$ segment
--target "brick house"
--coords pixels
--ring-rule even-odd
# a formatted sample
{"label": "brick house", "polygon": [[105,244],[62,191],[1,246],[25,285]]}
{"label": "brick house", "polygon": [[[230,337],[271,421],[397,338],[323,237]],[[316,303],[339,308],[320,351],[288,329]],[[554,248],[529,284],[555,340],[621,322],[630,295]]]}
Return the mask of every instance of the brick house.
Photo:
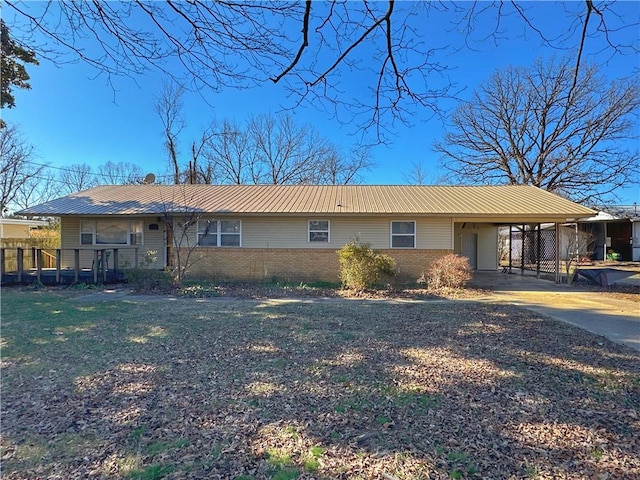
{"label": "brick house", "polygon": [[54,200],[22,211],[22,215],[56,216],[61,218],[62,264],[72,264],[70,249],[81,249],[81,262],[90,263],[95,249],[119,248],[119,266],[143,264],[148,268],[163,268],[171,263],[178,249],[193,248],[198,260],[189,274],[218,279],[269,279],[337,281],[338,275],[337,250],[355,237],[396,259],[402,277],[408,280],[418,278],[434,259],[451,252],[467,256],[475,270],[498,270],[498,226],[510,224],[562,223],[594,215],[593,211],[556,195],[532,186],[426,186],[374,185],[342,186],[310,185],[130,185],[126,186],[101,186]]}

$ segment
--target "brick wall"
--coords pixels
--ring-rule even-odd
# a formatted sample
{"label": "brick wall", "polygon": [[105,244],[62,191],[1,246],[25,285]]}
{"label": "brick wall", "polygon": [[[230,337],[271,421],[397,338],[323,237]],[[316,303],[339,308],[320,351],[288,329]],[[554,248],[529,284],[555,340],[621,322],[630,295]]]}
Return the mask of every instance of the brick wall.
{"label": "brick wall", "polygon": [[[195,261],[188,273],[189,277],[210,278],[220,280],[260,280],[276,278],[287,281],[320,281],[339,282],[339,264],[336,249],[310,249],[213,248],[209,249],[198,249],[191,254]],[[378,250],[378,252],[388,254],[396,260],[400,274],[399,281],[415,281],[427,268],[432,261],[452,251],[450,250]]]}

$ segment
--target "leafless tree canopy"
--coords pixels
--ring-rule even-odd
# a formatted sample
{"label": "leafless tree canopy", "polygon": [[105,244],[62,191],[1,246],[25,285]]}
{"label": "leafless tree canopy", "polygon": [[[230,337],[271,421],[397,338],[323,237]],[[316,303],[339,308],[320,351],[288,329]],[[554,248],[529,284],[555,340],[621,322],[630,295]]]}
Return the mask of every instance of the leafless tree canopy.
{"label": "leafless tree canopy", "polygon": [[145,175],[141,168],[137,165],[129,162],[119,162],[107,161],[107,162],[98,166],[97,173],[98,181],[102,184],[115,185],[138,184],[142,183]]}
{"label": "leafless tree canopy", "polygon": [[59,183],[60,181],[62,193],[65,195],[74,193],[94,187],[99,184],[98,178],[90,165],[82,163],[84,164],[73,164],[61,169],[58,178]]}
{"label": "leafless tree canopy", "polygon": [[201,166],[201,178],[205,180],[205,173],[212,175],[213,183],[234,184],[248,183],[257,184],[347,184],[360,182],[362,174],[373,165],[367,148],[354,149],[346,154],[321,135],[311,126],[297,124],[290,115],[258,115],[248,120],[245,125],[223,122],[218,133],[211,136],[204,150],[205,161]]}
{"label": "leafless tree canopy", "polygon": [[18,210],[26,209],[32,206],[52,200],[60,196],[61,188],[61,184],[58,180],[56,171],[39,165],[40,170],[38,174],[30,178],[16,189],[16,194],[11,203]]}
{"label": "leafless tree canopy", "polygon": [[[374,128],[380,140],[396,119],[404,122],[417,106],[438,111],[438,100],[454,93],[445,71],[456,48],[474,48],[474,42],[499,43],[519,35],[536,36],[543,45],[575,52],[573,65],[579,65],[586,44],[596,37],[613,53],[637,53],[637,45],[622,44],[617,34],[637,26],[637,19],[625,19],[616,13],[616,4],[592,1],[559,3],[555,5],[558,21],[562,21],[562,34],[547,32],[537,25],[535,13],[540,6],[511,2],[371,2],[330,1],[324,2],[253,1],[125,2],[75,1],[69,0],[33,3],[5,0],[7,10],[16,15],[12,29],[18,41],[35,50],[40,57],[64,61],[80,58],[108,76],[137,75],[151,68],[158,68],[178,80],[190,79],[194,88],[246,87],[270,81],[284,85],[289,89],[294,106],[306,100],[334,115],[339,121],[352,122],[358,118],[358,126]],[[458,45],[435,44],[433,31],[460,31]],[[340,78],[356,78],[363,86],[355,96],[342,92]],[[492,26],[480,32],[479,24]]]}
{"label": "leafless tree canopy", "polygon": [[161,119],[170,169],[171,183],[178,184],[345,184],[361,182],[361,175],[373,165],[368,148],[354,148],[348,153],[341,151],[309,124],[297,124],[290,114],[273,115],[269,114],[257,115],[249,119],[243,124],[227,120],[214,122],[189,144],[188,153],[180,150],[181,137],[187,123],[182,114],[182,96],[185,90],[175,84],[164,87],[161,95],[156,99],[155,108]]}
{"label": "leafless tree canopy", "polygon": [[424,185],[428,184],[429,173],[426,165],[422,162],[415,161],[411,163],[410,167],[403,175],[404,180],[407,184],[418,185]]}
{"label": "leafless tree canopy", "polygon": [[34,157],[33,148],[21,135],[17,128],[12,126],[0,128],[0,217],[4,214],[10,204],[14,201],[19,190],[33,179],[38,176],[44,167],[33,163]]}
{"label": "leafless tree canopy", "polygon": [[533,185],[571,198],[576,201],[591,203],[595,200],[602,200],[617,188],[638,178],[640,152],[629,150],[630,140],[637,137],[637,121],[640,102],[640,84],[635,79],[610,82],[598,74],[597,67],[583,66],[575,81],[574,61],[539,61],[531,68],[512,68],[498,72],[477,90],[470,101],[460,105],[451,118],[452,127],[442,142],[435,147],[443,156],[443,167],[451,172],[455,180],[483,184],[524,184]]}

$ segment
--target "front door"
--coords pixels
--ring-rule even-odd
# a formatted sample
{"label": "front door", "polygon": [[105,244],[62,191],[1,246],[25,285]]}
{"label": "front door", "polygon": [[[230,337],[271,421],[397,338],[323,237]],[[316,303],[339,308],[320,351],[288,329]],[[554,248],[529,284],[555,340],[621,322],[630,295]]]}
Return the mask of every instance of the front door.
{"label": "front door", "polygon": [[477,270],[477,251],[478,235],[475,233],[463,233],[461,237],[461,255],[466,257],[469,259],[469,263],[472,269]]}

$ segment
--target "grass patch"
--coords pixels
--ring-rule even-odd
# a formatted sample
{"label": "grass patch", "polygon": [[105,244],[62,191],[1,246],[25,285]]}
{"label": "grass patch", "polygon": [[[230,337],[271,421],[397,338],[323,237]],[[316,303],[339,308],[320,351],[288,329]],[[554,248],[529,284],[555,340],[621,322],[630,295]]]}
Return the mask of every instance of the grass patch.
{"label": "grass patch", "polygon": [[127,476],[128,479],[135,480],[157,480],[161,479],[175,471],[175,466],[171,465],[151,465],[143,469],[130,472]]}
{"label": "grass patch", "polygon": [[[72,289],[26,291],[2,288],[2,469],[7,478],[83,478],[90,472],[105,478],[162,478],[174,475],[201,478],[377,478],[383,471],[398,478],[486,477],[521,478],[531,472],[543,478],[590,478],[592,465],[614,478],[620,465],[640,470],[638,418],[640,411],[640,354],[577,329],[510,306],[464,303],[397,303],[356,300],[340,301],[233,300],[135,297],[89,303],[76,300],[83,293]],[[606,452],[601,448],[595,435],[607,439]],[[471,324],[488,326],[468,334]],[[607,418],[595,431],[594,421]],[[566,458],[574,459],[568,474]]]}

